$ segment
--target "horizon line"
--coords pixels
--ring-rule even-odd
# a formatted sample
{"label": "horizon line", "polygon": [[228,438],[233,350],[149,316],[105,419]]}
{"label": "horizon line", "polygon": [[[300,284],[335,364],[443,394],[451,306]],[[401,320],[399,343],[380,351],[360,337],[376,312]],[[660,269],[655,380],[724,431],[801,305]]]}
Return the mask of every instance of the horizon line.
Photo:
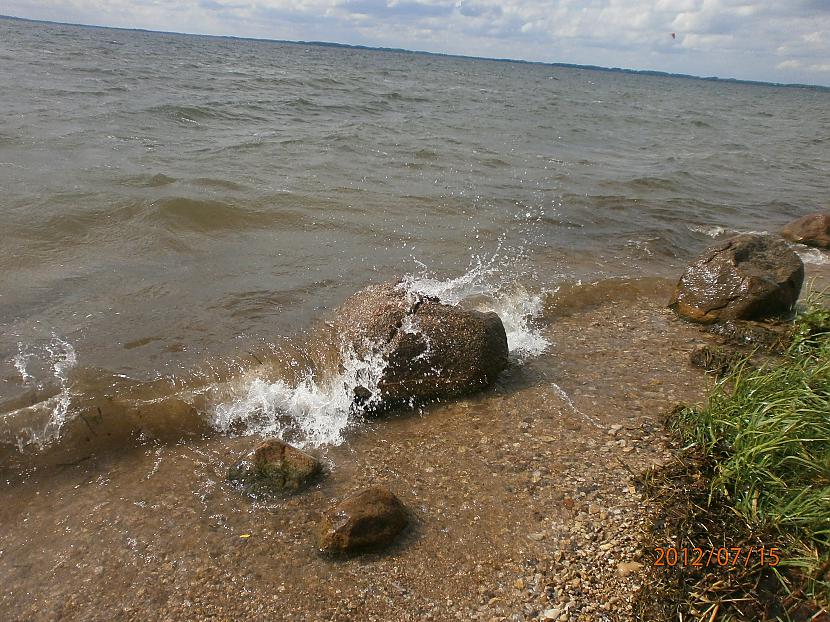
{"label": "horizon line", "polygon": [[555,67],[626,74],[676,78],[693,80],[785,88],[797,88],[826,91],[830,91],[830,85],[799,83],[788,83],[715,76],[703,76],[658,70],[611,67],[598,65],[549,61],[537,61],[504,57],[492,57],[388,47],[315,40],[290,40],[248,36],[207,34],[178,31],[157,30],[146,28],[134,28],[37,19],[0,14],[0,19],[6,19],[43,24],[123,31],[128,32],[139,32],[181,36],[209,37],[207,38],[299,45],[309,45],[383,52],[388,52],[507,63],[539,65]]}

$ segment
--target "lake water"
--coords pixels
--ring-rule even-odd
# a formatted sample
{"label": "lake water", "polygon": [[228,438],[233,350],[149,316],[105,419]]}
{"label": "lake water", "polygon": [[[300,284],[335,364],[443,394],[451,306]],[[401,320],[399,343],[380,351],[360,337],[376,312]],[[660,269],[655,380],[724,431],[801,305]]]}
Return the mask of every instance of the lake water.
{"label": "lake water", "polygon": [[[265,351],[284,368],[299,357],[286,344],[355,291],[370,283],[407,275],[423,289],[498,311],[506,323],[514,362],[542,355],[548,342],[537,326],[562,290],[580,283],[603,289],[633,277],[675,278],[684,262],[714,239],[736,231],[774,231],[793,217],[828,207],[827,179],[830,172],[830,92],[616,73],[548,66],[306,45],[51,25],[0,19],[0,394],[1,442],[16,452],[56,441],[76,415],[104,394],[149,401],[239,368],[245,376],[247,352]],[[301,441],[311,445],[342,442],[342,430],[356,423],[344,407],[342,388],[321,387],[299,376],[262,379],[253,372],[231,391],[198,402],[195,415],[213,429],[279,432],[278,418],[303,418]],[[800,250],[806,262],[822,263],[820,252]],[[258,412],[257,424],[243,420],[250,411]]]}

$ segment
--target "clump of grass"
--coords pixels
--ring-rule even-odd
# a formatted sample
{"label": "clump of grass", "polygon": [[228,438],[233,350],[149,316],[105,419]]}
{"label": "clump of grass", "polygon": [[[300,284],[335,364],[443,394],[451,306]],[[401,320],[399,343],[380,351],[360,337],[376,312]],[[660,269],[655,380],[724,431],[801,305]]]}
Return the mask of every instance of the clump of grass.
{"label": "clump of grass", "polygon": [[[830,386],[830,313],[824,296],[813,296],[794,322],[792,343],[782,355],[757,368],[738,364],[719,380],[705,407],[677,409],[670,418],[670,425],[685,445],[685,458],[674,469],[648,475],[645,486],[663,509],[657,513],[663,529],[684,546],[749,546],[753,543],[781,549],[781,564],[774,567],[758,564],[736,568],[681,569],[673,599],[683,592],[686,603],[676,610],[700,620],[827,620],[825,610],[830,604]],[[666,510],[666,499],[672,497],[673,509]],[[663,581],[666,593],[671,592],[671,581]]]}

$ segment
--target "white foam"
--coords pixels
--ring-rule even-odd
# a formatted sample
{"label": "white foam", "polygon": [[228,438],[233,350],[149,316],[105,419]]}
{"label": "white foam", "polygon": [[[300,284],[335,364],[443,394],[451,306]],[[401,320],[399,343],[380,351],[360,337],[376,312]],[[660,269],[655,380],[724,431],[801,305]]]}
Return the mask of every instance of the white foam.
{"label": "white foam", "polygon": [[487,258],[475,257],[465,273],[455,278],[440,280],[430,276],[426,269],[419,275],[406,275],[403,280],[402,287],[411,292],[416,292],[422,295],[436,297],[446,304],[458,304],[466,299],[483,295],[490,295],[495,291],[492,282],[499,271],[496,262],[498,254]]}
{"label": "white foam", "polygon": [[830,253],[817,249],[798,244],[793,246],[794,249],[801,259],[805,264],[820,265],[824,265],[830,263]]}
{"label": "white foam", "polygon": [[726,229],[720,226],[689,225],[688,229],[693,232],[701,233],[710,237],[715,238],[719,237],[725,233]]}
{"label": "white foam", "polygon": [[425,295],[438,297],[442,302],[449,304],[459,304],[473,299],[472,306],[481,311],[493,311],[500,316],[506,331],[510,356],[520,362],[541,354],[551,345],[536,324],[543,311],[544,292],[534,295],[518,283],[500,281],[500,272],[493,257],[488,261],[477,258],[463,275],[451,279],[439,280],[434,277],[407,275],[403,284],[408,290]]}
{"label": "white foam", "polygon": [[502,318],[506,329],[509,349],[521,361],[543,354],[551,344],[550,340],[543,335],[537,323],[544,310],[544,294],[526,296],[522,290],[509,296],[504,297],[494,309]]}
{"label": "white foam", "polygon": [[287,439],[301,447],[315,447],[341,444],[344,440],[344,433],[360,419],[362,411],[354,406],[355,388],[359,386],[367,389],[372,395],[362,408],[372,405],[378,398],[377,386],[386,364],[382,349],[367,347],[368,354],[364,357],[357,356],[352,348],[344,346],[341,353],[343,363],[341,372],[322,382],[310,376],[293,385],[281,380],[271,383],[256,379],[251,382],[242,396],[232,402],[217,405],[213,411],[211,424],[218,430],[225,433],[237,432],[248,435],[257,435]]}
{"label": "white foam", "polygon": [[744,234],[755,235],[770,235],[770,232],[765,230],[746,230],[732,229],[720,226],[700,225],[688,225],[688,229],[694,232],[701,233],[713,238],[717,238],[726,235],[740,235]]}
{"label": "white foam", "polygon": [[[342,369],[336,376],[323,380],[310,376],[294,384],[280,380],[272,383],[257,379],[250,382],[236,399],[216,406],[211,414],[211,424],[220,432],[277,437],[303,447],[342,444],[346,431],[360,422],[364,410],[378,399],[377,387],[387,364],[385,345],[365,344],[361,351],[369,353],[361,357],[345,344],[341,347]],[[492,256],[489,261],[477,258],[466,272],[458,277],[442,280],[426,275],[407,275],[400,286],[414,297],[418,294],[437,297],[447,304],[459,304],[472,299],[471,307],[498,313],[505,327],[511,358],[520,362],[544,352],[550,344],[534,324],[543,311],[543,293],[531,296],[525,288],[515,284],[504,286],[498,285],[499,271]],[[356,387],[365,387],[372,395],[368,402],[359,407],[354,404]],[[417,315],[406,317],[401,329],[405,332],[416,333],[420,331]],[[427,339],[427,350],[419,356],[429,356],[430,343]]]}
{"label": "white foam", "polygon": [[[48,382],[57,381],[59,393],[37,405],[32,411],[33,417],[41,420],[23,428],[17,434],[17,447],[22,451],[28,446],[35,445],[39,450],[58,439],[69,414],[71,399],[69,374],[77,363],[77,354],[71,343],[53,334],[50,341],[42,345],[30,345],[18,344],[18,355],[12,360],[25,383],[36,383],[40,389]],[[49,377],[38,378],[27,370],[36,362],[40,362],[42,367]]]}

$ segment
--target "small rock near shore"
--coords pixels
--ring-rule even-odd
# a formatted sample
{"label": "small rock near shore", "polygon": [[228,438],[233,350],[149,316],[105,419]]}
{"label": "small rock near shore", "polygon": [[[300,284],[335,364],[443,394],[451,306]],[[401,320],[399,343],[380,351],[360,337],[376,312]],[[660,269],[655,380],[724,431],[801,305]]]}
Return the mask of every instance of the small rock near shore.
{"label": "small rock near shore", "polygon": [[318,459],[277,439],[268,439],[257,445],[251,453],[229,469],[228,479],[239,486],[248,494],[254,496],[281,494],[296,492],[308,485],[321,473],[322,467]]}
{"label": "small rock near shore", "polygon": [[738,346],[747,346],[756,347],[763,351],[771,353],[783,353],[792,343],[793,332],[792,325],[787,323],[754,322],[730,320],[710,326],[708,330],[713,334],[720,336],[726,344]]}
{"label": "small rock near shore", "polygon": [[785,226],[782,232],[782,236],[786,239],[790,241],[810,246],[826,249],[830,248],[830,213],[813,213],[794,220]]}
{"label": "small rock near shore", "polygon": [[325,552],[341,554],[351,554],[378,549],[390,544],[409,522],[405,507],[393,493],[382,487],[374,486],[360,492],[331,507],[324,515],[320,525],[319,548]]}
{"label": "small rock near shore", "polygon": [[726,374],[746,361],[747,355],[735,349],[718,346],[701,345],[693,350],[690,354],[690,361],[691,365],[720,376]]}
{"label": "small rock near shore", "polygon": [[798,298],[804,278],[804,267],[800,258],[784,241],[768,235],[744,234],[732,238],[710,248],[689,264],[677,285],[670,306],[680,316],[693,322],[708,323],[739,319],[761,319],[775,316],[790,311]]}

